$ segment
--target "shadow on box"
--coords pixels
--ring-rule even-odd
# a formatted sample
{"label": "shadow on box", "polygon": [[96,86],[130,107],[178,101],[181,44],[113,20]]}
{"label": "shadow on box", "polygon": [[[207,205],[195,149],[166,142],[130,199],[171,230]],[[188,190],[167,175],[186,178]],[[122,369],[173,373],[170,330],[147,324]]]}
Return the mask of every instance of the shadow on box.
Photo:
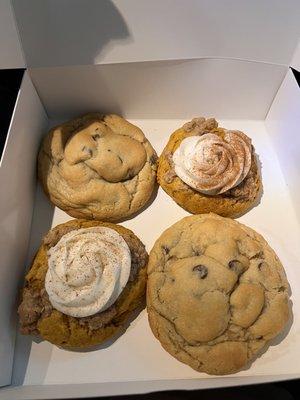
{"label": "shadow on box", "polygon": [[30,0],[30,8],[27,1],[19,0],[12,0],[25,54],[34,66],[42,66],[53,65],[53,57],[55,57],[55,65],[91,65],[103,58],[104,54],[114,47],[114,43],[119,44],[124,41],[128,42],[133,40],[122,16],[111,0],[71,0]]}

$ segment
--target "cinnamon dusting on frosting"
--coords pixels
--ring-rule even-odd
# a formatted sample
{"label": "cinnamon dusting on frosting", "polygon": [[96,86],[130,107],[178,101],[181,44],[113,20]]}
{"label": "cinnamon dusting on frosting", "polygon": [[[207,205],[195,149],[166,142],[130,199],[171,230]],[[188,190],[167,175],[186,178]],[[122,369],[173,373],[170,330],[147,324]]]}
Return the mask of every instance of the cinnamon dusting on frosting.
{"label": "cinnamon dusting on frosting", "polygon": [[230,131],[225,130],[224,139],[213,133],[205,133],[200,136],[191,136],[184,139],[176,150],[173,155],[173,161],[175,165],[175,171],[178,177],[189,186],[202,193],[209,195],[216,195],[221,194],[240,184],[248,174],[251,166],[251,141],[246,135],[239,131]]}

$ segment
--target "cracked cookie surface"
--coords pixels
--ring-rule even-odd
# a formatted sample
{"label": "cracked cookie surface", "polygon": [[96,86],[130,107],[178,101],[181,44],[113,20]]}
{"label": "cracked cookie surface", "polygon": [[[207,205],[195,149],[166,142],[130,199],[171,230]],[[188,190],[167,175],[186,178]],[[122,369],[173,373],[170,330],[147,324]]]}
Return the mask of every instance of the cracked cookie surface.
{"label": "cracked cookie surface", "polygon": [[200,136],[207,133],[214,134],[222,139],[225,134],[225,129],[218,127],[217,121],[213,118],[194,118],[193,120],[185,124],[171,135],[168,142],[159,158],[158,164],[157,179],[159,184],[167,194],[171,196],[175,202],[190,213],[196,214],[213,212],[221,216],[235,218],[247,212],[256,202],[262,190],[262,184],[253,147],[252,146],[251,165],[250,169],[244,180],[237,186],[219,195],[208,195],[201,193],[185,183],[176,175],[173,159],[173,154],[179,147],[183,140],[192,136]]}
{"label": "cracked cookie surface", "polygon": [[234,373],[245,367],[270,340],[282,331],[289,318],[290,311],[287,280],[282,265],[274,252],[263,238],[258,233],[236,221],[213,214],[203,214],[184,218],[166,230],[156,242],[150,253],[148,266],[147,307],[150,326],[154,334],[168,352],[176,358],[198,371],[216,375]]}
{"label": "cracked cookie surface", "polygon": [[[18,310],[20,322],[20,331],[24,334],[31,334],[39,336],[58,346],[66,348],[84,348],[97,345],[108,339],[119,331],[125,326],[133,311],[143,303],[145,294],[146,280],[146,266],[148,259],[148,255],[142,242],[135,236],[133,232],[122,226],[109,223],[103,223],[98,221],[72,220],[68,222],[57,226],[48,232],[41,245],[25,278],[25,285],[23,290],[21,303]],[[131,255],[131,269],[129,279],[121,294],[113,305],[104,311],[87,317],[77,318],[66,315],[53,308],[49,300],[45,287],[45,278],[48,267],[47,251],[57,243],[63,235],[74,230],[98,226],[112,228],[123,237],[129,247]]]}
{"label": "cracked cookie surface", "polygon": [[46,193],[54,204],[76,218],[82,218],[115,221],[132,215],[144,206],[149,199],[154,189],[156,176],[156,153],[140,129],[117,115],[103,115],[99,113],[92,113],[65,123],[52,129],[44,139],[38,157],[38,176]]}

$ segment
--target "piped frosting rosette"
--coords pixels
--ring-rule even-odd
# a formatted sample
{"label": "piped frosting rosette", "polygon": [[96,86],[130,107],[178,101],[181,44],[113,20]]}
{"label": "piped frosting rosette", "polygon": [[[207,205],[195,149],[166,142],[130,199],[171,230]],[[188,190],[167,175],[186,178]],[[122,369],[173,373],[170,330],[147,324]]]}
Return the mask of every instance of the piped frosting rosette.
{"label": "piped frosting rosette", "polygon": [[45,287],[53,307],[63,313],[75,317],[86,317],[105,310],[111,306],[117,299],[126,285],[129,278],[131,266],[131,256],[129,247],[121,235],[111,228],[103,227],[92,227],[72,231],[64,235],[55,246],[48,251],[48,268],[45,281]]}
{"label": "piped frosting rosette", "polygon": [[191,136],[184,139],[174,153],[173,158],[176,173],[179,178],[189,186],[204,194],[211,195],[216,195],[221,194],[238,185],[246,178],[251,166],[251,141],[246,135],[239,131],[235,131],[225,130],[224,139],[213,133],[207,133],[200,136]]}

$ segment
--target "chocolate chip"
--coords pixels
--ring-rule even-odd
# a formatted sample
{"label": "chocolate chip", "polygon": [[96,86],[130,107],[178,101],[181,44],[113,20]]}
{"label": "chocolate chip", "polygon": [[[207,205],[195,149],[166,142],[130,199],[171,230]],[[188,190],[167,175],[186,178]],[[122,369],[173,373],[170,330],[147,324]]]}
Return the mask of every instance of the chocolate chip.
{"label": "chocolate chip", "polygon": [[197,273],[199,277],[200,278],[202,279],[206,278],[207,274],[208,274],[208,270],[206,266],[202,265],[198,265],[193,267],[193,271]]}
{"label": "chocolate chip", "polygon": [[228,267],[232,270],[237,274],[240,275],[245,270],[245,266],[238,260],[235,259],[228,262]]}
{"label": "chocolate chip", "polygon": [[96,135],[92,135],[92,139],[95,141],[100,138],[100,135],[98,134],[94,134]]}

